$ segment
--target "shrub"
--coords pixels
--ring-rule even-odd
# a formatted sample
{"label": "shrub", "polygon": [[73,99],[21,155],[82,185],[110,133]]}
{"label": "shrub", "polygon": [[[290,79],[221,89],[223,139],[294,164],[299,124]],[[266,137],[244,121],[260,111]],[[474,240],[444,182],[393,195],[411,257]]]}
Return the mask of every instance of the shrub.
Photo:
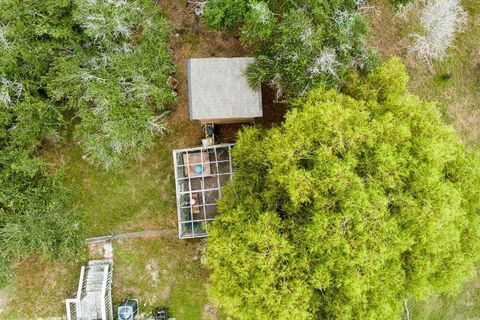
{"label": "shrub", "polygon": [[[257,54],[257,61],[249,67],[247,74],[252,86],[257,87],[262,83],[268,83],[277,89],[277,97],[291,98],[303,94],[320,83],[330,87],[341,87],[346,70],[354,69],[366,73],[377,64],[377,54],[366,46],[367,24],[365,19],[356,9],[356,0],[316,1],[296,0],[298,1],[252,1],[241,5],[242,14],[235,15],[235,24],[228,24],[205,13],[205,19],[208,25],[216,29],[238,29],[242,43],[260,48]],[[213,12],[221,12],[228,2],[208,1],[206,7]],[[216,23],[208,22],[213,19]]]}
{"label": "shrub", "polygon": [[209,0],[204,7],[203,12],[206,24],[214,29],[222,29],[228,32],[234,31],[241,23],[244,19],[247,8],[247,0]]}
{"label": "shrub", "polygon": [[58,137],[63,129],[61,114],[51,105],[22,93],[20,96],[12,95],[8,104],[0,102],[0,286],[6,283],[12,272],[12,268],[28,255],[39,254],[52,258],[60,257],[66,259],[75,259],[82,247],[82,235],[77,214],[72,206],[71,191],[61,185],[61,176],[50,174],[45,166],[40,160],[32,159],[32,154],[42,140]]}
{"label": "shrub", "polygon": [[272,33],[275,26],[275,21],[273,13],[265,2],[250,2],[249,5],[249,10],[245,17],[245,24],[241,32],[241,41],[248,44],[257,42],[259,40],[264,40],[269,38]]}

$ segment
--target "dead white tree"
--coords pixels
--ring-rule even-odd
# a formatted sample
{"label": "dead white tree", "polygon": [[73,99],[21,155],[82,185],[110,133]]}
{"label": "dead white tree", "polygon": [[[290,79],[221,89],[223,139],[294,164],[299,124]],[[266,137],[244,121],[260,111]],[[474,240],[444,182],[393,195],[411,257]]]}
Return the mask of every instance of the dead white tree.
{"label": "dead white tree", "polygon": [[9,49],[11,45],[9,40],[7,38],[8,27],[5,25],[0,25],[0,49],[4,49],[5,50]]}
{"label": "dead white tree", "polygon": [[372,11],[376,14],[378,15],[379,13],[378,8],[373,5],[372,5],[367,1],[369,0],[355,0],[355,5],[357,12],[359,12],[363,13],[368,11]]}
{"label": "dead white tree", "polygon": [[441,60],[445,58],[447,50],[453,44],[456,34],[462,31],[468,19],[468,15],[462,6],[459,0],[427,0],[421,13],[420,19],[423,29],[423,34],[411,34],[415,41],[411,49],[421,58],[425,60],[431,66],[432,60]]}
{"label": "dead white tree", "polygon": [[12,81],[3,76],[1,77],[0,78],[0,104],[2,104],[6,106],[10,106],[11,104],[15,102],[15,100],[19,99],[24,89],[24,86],[20,83]]}
{"label": "dead white tree", "polygon": [[336,79],[338,79],[337,70],[340,65],[338,61],[336,51],[333,49],[326,48],[321,54],[319,54],[316,58],[312,66],[310,66],[307,70],[308,73],[312,78],[320,73],[328,74],[332,76]]}
{"label": "dead white tree", "polygon": [[204,8],[207,2],[207,0],[201,1],[202,0],[196,1],[189,0],[188,3],[192,8],[193,11],[195,15],[200,17],[203,16],[204,12]]}

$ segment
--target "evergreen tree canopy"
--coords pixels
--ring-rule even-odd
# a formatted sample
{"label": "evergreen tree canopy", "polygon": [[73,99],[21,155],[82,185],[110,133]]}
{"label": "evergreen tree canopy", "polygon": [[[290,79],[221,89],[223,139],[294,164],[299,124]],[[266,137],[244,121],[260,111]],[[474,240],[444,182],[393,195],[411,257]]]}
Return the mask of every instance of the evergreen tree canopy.
{"label": "evergreen tree canopy", "polygon": [[272,129],[246,128],[240,134],[232,155],[236,172],[233,182],[222,190],[223,196],[219,203],[219,216],[210,228],[205,260],[212,269],[210,295],[226,314],[236,319],[282,319],[287,315],[293,319],[395,319],[400,316],[403,300],[410,297],[422,298],[429,294],[453,292],[472,271],[479,259],[480,163],[478,155],[467,152],[453,128],[443,123],[437,107],[406,92],[408,77],[398,59],[392,59],[370,73],[364,82],[352,76],[348,90],[350,96],[319,88],[294,101],[283,125]]}

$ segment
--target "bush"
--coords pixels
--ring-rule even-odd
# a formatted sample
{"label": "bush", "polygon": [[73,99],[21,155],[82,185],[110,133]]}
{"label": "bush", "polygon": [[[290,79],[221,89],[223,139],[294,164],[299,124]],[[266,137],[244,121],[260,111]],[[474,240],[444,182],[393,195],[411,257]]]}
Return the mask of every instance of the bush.
{"label": "bush", "polygon": [[44,164],[40,160],[32,159],[32,154],[42,140],[58,136],[63,127],[57,125],[62,122],[60,114],[52,110],[52,106],[42,101],[38,101],[30,97],[25,97],[22,102],[15,102],[16,98],[12,97],[10,104],[0,103],[0,286],[6,283],[12,272],[12,268],[26,256],[34,254],[40,254],[52,258],[76,259],[78,254],[82,248],[82,233],[80,229],[78,216],[71,204],[72,200],[71,191],[62,186],[60,175],[51,175]]}
{"label": "bush", "polygon": [[272,33],[275,26],[275,21],[273,13],[265,2],[253,2],[249,4],[249,10],[245,17],[245,24],[241,32],[241,42],[249,44],[254,43],[260,40],[267,40]]}
{"label": "bush", "polygon": [[[345,73],[352,69],[366,73],[377,64],[377,54],[365,44],[368,27],[365,19],[356,9],[355,0],[319,1],[300,1],[263,1],[241,2],[242,14],[235,15],[235,24],[227,24],[205,12],[205,22],[215,29],[238,29],[242,43],[261,48],[257,54],[257,61],[248,68],[248,77],[252,86],[257,87],[262,83],[268,83],[277,89],[277,97],[290,98],[305,94],[308,90],[321,83],[329,87],[342,87]],[[222,12],[228,2],[208,1],[206,7],[213,12]],[[212,19],[217,23],[210,23]]]}
{"label": "bush", "polygon": [[232,32],[240,25],[244,18],[247,8],[247,4],[246,0],[209,0],[206,4],[203,11],[205,21],[207,25],[214,29],[222,29],[228,32]]}
{"label": "bush", "polygon": [[350,97],[331,90],[315,89],[295,101],[283,125],[274,129],[246,128],[240,134],[232,154],[236,172],[232,182],[223,189],[219,205],[219,215],[209,230],[205,262],[212,268],[210,296],[226,315],[240,319],[283,319],[286,311],[292,319],[395,319],[401,316],[403,300],[411,296],[421,299],[432,293],[453,293],[466,276],[472,275],[479,260],[480,160],[477,154],[469,154],[452,128],[442,122],[440,112],[434,104],[422,101],[405,90],[407,75],[399,61],[394,58],[370,74],[365,82],[358,83],[357,92]]}

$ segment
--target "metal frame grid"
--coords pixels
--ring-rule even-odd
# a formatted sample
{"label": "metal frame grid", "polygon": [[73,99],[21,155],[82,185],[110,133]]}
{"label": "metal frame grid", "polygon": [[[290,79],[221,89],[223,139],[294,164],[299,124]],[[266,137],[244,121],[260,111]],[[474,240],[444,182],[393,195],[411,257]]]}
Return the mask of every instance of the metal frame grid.
{"label": "metal frame grid", "polygon": [[[183,239],[205,237],[208,235],[208,224],[215,219],[217,212],[217,199],[221,197],[221,189],[232,177],[234,173],[232,168],[231,151],[233,144],[220,144],[206,147],[201,147],[185,149],[173,150],[173,158],[174,164],[179,238]],[[200,174],[190,174],[191,166],[201,166],[204,171]],[[192,199],[196,200],[196,204],[192,205]],[[207,165],[209,170],[204,170]]]}

